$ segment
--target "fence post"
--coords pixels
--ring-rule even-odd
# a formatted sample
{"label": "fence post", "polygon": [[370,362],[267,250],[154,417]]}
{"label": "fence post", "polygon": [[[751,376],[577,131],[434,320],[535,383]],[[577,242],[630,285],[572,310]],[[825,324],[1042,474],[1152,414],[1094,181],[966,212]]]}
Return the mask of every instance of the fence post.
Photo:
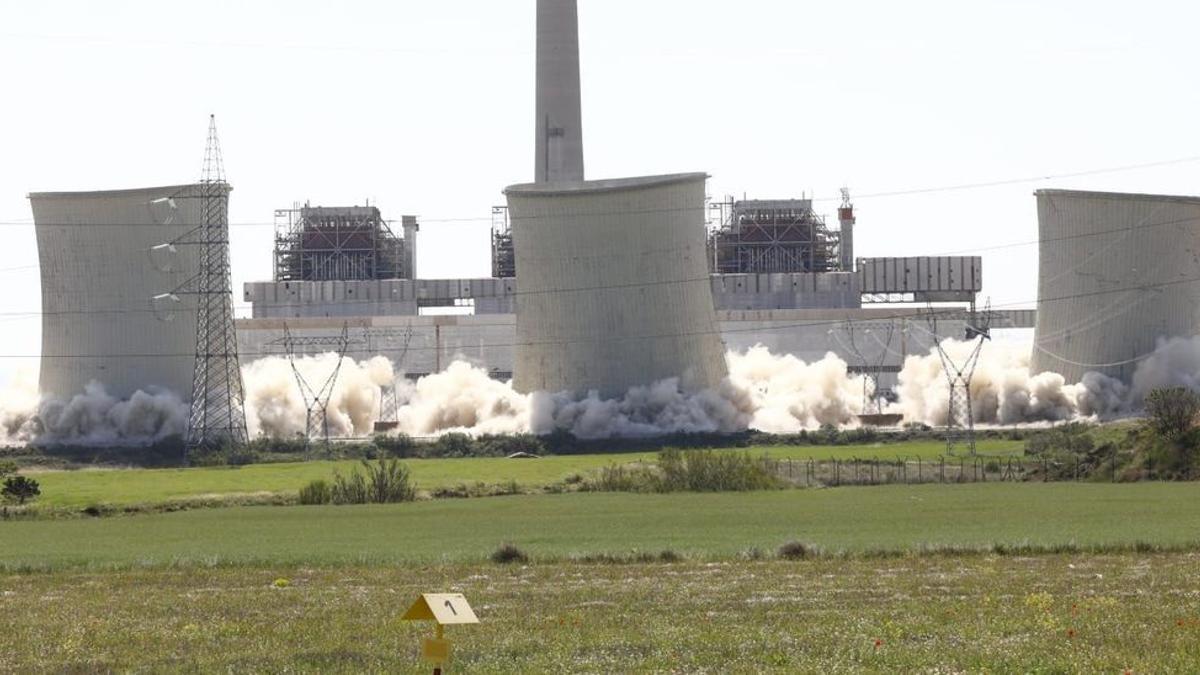
{"label": "fence post", "polygon": [[918,474],[917,481],[919,484],[922,480],[922,461],[919,454],[917,458],[918,470]]}

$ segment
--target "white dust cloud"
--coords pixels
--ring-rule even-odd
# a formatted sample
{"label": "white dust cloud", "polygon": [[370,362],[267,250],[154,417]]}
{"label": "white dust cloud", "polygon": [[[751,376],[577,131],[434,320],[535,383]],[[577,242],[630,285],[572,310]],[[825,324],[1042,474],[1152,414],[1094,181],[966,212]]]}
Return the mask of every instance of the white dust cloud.
{"label": "white dust cloud", "polygon": [[[676,378],[634,388],[618,399],[540,392],[529,395],[517,393],[510,384],[491,379],[485,370],[460,361],[439,372],[412,382],[398,376],[388,358],[344,359],[327,405],[329,430],[336,438],[369,436],[380,414],[380,387],[396,382],[399,431],[419,438],[452,432],[495,434],[568,432],[580,438],[632,437],[677,432],[733,432],[750,429],[782,434],[829,425],[855,426],[862,401],[862,379],[848,373],[846,362],[831,353],[811,364],[790,355],[775,355],[760,345],[743,353],[728,353],[729,377],[715,390],[687,391]],[[1137,367],[1130,386],[1098,373],[1089,373],[1078,383],[1068,383],[1056,373],[1030,373],[1030,345],[985,342],[971,386],[974,417],[977,423],[1002,425],[1127,415],[1137,410],[1147,392],[1161,386],[1186,386],[1200,391],[1200,339],[1167,340]],[[37,395],[36,374],[22,371],[0,395],[0,442],[144,444],[185,433],[189,408],[177,394],[159,391],[139,392],[124,402],[107,394],[98,382],[70,399]],[[247,422],[251,436],[294,437],[306,431],[307,410],[289,361],[274,356],[244,366]],[[902,413],[906,422],[946,424],[948,388],[940,357],[932,352],[907,357],[897,380],[898,401],[888,406],[888,412]],[[298,368],[313,390],[320,389],[338,362],[335,354],[298,358]],[[944,343],[953,360],[963,362],[974,344],[951,340]]]}

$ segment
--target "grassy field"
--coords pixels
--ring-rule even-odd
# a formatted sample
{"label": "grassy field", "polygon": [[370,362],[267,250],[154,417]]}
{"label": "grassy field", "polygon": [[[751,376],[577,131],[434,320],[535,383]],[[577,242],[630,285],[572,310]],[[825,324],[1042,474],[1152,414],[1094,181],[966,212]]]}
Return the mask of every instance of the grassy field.
{"label": "grassy field", "polygon": [[511,542],[541,561],[590,554],[669,550],[698,559],[729,559],[755,547],[771,553],[782,543],[796,539],[832,551],[913,551],[928,547],[986,547],[993,544],[1048,546],[1147,544],[1182,547],[1200,544],[1200,485],[1189,483],[1086,484],[1060,483],[895,486],[744,493],[643,495],[614,493],[587,493],[431,501],[385,506],[345,507],[264,507],[215,509],[115,518],[0,522],[0,570],[96,568],[184,565],[317,565],[473,562],[484,560],[501,542]]}
{"label": "grassy field", "polygon": [[[175,569],[0,576],[0,672],[78,672],[429,672],[417,657],[419,638],[432,634],[429,626],[398,623],[397,618],[420,591],[449,590],[464,592],[483,621],[476,626],[450,628],[457,658],[449,672],[872,672],[1189,673],[1200,663],[1198,558],[1190,554],[925,557],[884,560],[833,560],[617,565],[544,564],[506,568],[490,564],[388,567]],[[277,577],[290,580],[287,588],[272,587]]]}
{"label": "grassy field", "polygon": [[[358,463],[350,461],[251,465],[242,467],[178,469],[107,469],[39,472],[32,475],[40,482],[43,494],[39,504],[60,507],[84,507],[94,504],[126,505],[152,503],[201,497],[262,493],[294,493],[311,480],[331,477],[335,468],[344,471],[352,470]],[[613,455],[555,456],[532,460],[517,460],[482,458],[408,460],[408,464],[419,487],[427,489],[477,482],[492,484],[514,482],[526,487],[539,487],[560,481],[574,474],[583,474],[613,463],[653,459],[654,453]],[[944,444],[936,440],[866,446],[818,446],[753,448],[750,452],[782,459],[837,458],[936,458],[944,451]],[[992,455],[1014,455],[1023,452],[1023,442],[991,440],[980,442],[980,453]]]}

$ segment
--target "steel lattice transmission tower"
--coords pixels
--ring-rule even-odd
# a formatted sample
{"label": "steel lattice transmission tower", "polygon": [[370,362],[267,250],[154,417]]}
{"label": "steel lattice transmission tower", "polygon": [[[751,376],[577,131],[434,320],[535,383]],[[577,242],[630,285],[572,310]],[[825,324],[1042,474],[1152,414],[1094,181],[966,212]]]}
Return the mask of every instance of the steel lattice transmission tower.
{"label": "steel lattice transmission tower", "polygon": [[964,338],[968,342],[973,344],[973,348],[960,364],[948,354],[937,330],[937,318],[933,309],[928,310],[931,329],[949,386],[948,409],[946,431],[947,455],[955,455],[960,447],[965,448],[971,457],[976,454],[972,400],[970,389],[971,382],[980,357],[984,342],[990,340],[990,300],[981,318],[973,311],[969,312]]}
{"label": "steel lattice transmission tower", "polygon": [[245,444],[248,437],[244,407],[244,392],[238,355],[233,317],[229,243],[228,202],[230,186],[226,183],[214,116],[211,115],[201,181],[201,223],[198,229],[200,264],[196,277],[197,319],[196,353],[191,408],[186,444],[187,451],[205,447]]}
{"label": "steel lattice transmission tower", "polygon": [[859,332],[853,321],[845,321],[840,328],[849,338],[849,348],[856,360],[854,372],[863,376],[863,388],[861,410],[861,416],[881,415],[884,411],[879,384],[894,335],[895,326],[890,322],[876,327],[884,332],[886,338],[882,340],[872,333],[872,326],[862,326],[862,334],[872,337],[882,348],[877,358],[869,359],[859,347],[856,335]]}
{"label": "steel lattice transmission tower", "polygon": [[[319,435],[327,447],[330,442],[328,416],[328,407],[342,366],[351,344],[359,343],[350,339],[348,323],[344,323],[341,333],[335,336],[295,337],[285,322],[283,337],[268,344],[268,346],[281,346],[285,351],[290,364],[306,409],[306,421],[305,438],[306,444]],[[303,375],[296,359],[312,348],[331,350],[336,356],[335,365],[319,388],[314,388]]]}

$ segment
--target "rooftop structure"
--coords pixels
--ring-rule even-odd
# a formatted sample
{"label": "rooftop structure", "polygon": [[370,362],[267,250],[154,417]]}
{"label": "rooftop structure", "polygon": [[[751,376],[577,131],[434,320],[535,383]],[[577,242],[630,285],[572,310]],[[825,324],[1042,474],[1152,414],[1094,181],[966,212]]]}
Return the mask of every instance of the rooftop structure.
{"label": "rooftop structure", "polygon": [[344,281],[410,279],[415,277],[416,237],[419,227],[415,216],[403,216],[403,238],[396,235],[376,206],[326,207],[305,205],[276,211],[274,277],[276,281]]}
{"label": "rooftop structure", "polygon": [[823,217],[814,212],[811,199],[788,199],[784,200],[756,200],[728,201],[712,206],[719,213],[717,226],[710,232],[709,243],[712,272],[722,274],[851,271],[843,270],[840,233],[829,229]]}

